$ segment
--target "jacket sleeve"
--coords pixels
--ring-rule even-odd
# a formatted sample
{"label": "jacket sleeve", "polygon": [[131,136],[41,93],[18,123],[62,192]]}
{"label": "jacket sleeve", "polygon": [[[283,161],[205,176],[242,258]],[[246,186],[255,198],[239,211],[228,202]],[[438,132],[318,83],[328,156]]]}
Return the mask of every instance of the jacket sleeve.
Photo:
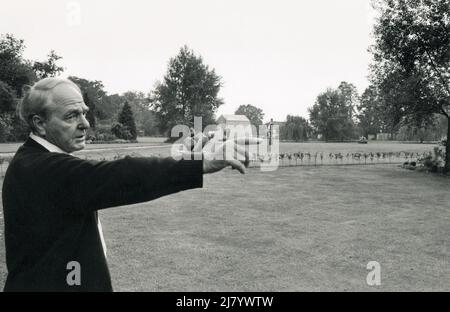
{"label": "jacket sleeve", "polygon": [[66,208],[71,212],[82,213],[112,207],[148,201],[170,194],[189,189],[201,188],[203,184],[203,167],[202,160],[176,160],[172,158],[150,158],[126,157],[122,159],[113,161],[93,161],[83,160],[69,155],[52,153],[43,168],[43,173],[52,181],[55,188],[55,197]]}

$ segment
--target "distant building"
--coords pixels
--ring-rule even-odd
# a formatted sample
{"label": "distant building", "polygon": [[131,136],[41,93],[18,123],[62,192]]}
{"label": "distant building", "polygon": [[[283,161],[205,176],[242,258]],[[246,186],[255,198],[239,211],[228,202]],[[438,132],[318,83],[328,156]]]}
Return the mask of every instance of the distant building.
{"label": "distant building", "polygon": [[[279,139],[280,137],[280,132],[283,126],[285,126],[286,122],[275,121],[271,120],[270,122],[265,123],[265,127],[266,126],[268,131],[270,130],[270,126],[272,123],[272,134],[274,139]],[[273,127],[276,126],[278,127]]]}
{"label": "distant building", "polygon": [[237,136],[244,136],[246,135],[253,136],[257,133],[253,133],[251,124],[249,120],[246,116],[242,115],[221,115],[217,120],[218,127],[222,128],[225,132],[227,137],[230,135],[231,131],[238,131]]}
{"label": "distant building", "polygon": [[392,139],[392,135],[389,133],[378,133],[376,136],[376,140],[381,141],[387,141]]}

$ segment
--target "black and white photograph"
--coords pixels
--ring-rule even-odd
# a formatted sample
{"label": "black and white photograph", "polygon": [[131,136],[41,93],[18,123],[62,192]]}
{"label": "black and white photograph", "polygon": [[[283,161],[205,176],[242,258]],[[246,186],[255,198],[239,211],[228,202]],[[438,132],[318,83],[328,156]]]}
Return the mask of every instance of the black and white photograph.
{"label": "black and white photograph", "polygon": [[450,0],[131,0],[43,0],[37,1],[7,0],[0,2],[0,289],[6,292],[144,292],[177,294],[166,301],[168,307],[184,309],[270,309],[281,302],[275,293],[364,292],[450,292],[450,11]]}

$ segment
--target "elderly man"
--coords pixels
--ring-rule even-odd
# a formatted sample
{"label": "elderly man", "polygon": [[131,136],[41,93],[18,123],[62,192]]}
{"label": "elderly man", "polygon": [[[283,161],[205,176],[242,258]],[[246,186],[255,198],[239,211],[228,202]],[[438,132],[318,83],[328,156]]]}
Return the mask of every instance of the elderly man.
{"label": "elderly man", "polygon": [[[85,147],[86,131],[90,127],[85,115],[89,109],[84,102],[79,88],[69,80],[54,78],[45,78],[27,89],[19,108],[22,119],[26,121],[32,130],[29,138],[19,149],[8,167],[3,184],[3,201],[5,232],[6,258],[8,273],[4,291],[113,291],[105,254],[105,248],[97,211],[101,209],[153,200],[159,197],[185,190],[203,187],[203,174],[215,172],[229,166],[244,173],[244,166],[236,159],[214,160],[214,156],[198,160],[176,160],[172,158],[136,158],[128,157],[114,161],[86,161],[69,154]],[[233,148],[244,156],[245,150],[235,142],[226,142],[213,153],[224,154],[224,148]],[[79,264],[79,280],[73,283],[67,278],[73,263]]]}

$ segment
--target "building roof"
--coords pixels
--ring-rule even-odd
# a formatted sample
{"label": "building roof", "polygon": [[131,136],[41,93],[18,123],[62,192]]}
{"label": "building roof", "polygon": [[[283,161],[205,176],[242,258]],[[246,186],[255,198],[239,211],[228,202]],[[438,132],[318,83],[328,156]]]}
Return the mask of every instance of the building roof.
{"label": "building roof", "polygon": [[[287,123],[284,121],[273,121],[272,124],[274,125],[283,126]],[[266,122],[265,125],[268,126],[270,125],[270,122]]]}
{"label": "building roof", "polygon": [[225,115],[221,115],[217,120],[218,122],[220,119],[224,119],[225,121],[226,122],[231,121],[248,122],[246,123],[250,122],[248,118],[244,115],[231,115],[223,114]]}

